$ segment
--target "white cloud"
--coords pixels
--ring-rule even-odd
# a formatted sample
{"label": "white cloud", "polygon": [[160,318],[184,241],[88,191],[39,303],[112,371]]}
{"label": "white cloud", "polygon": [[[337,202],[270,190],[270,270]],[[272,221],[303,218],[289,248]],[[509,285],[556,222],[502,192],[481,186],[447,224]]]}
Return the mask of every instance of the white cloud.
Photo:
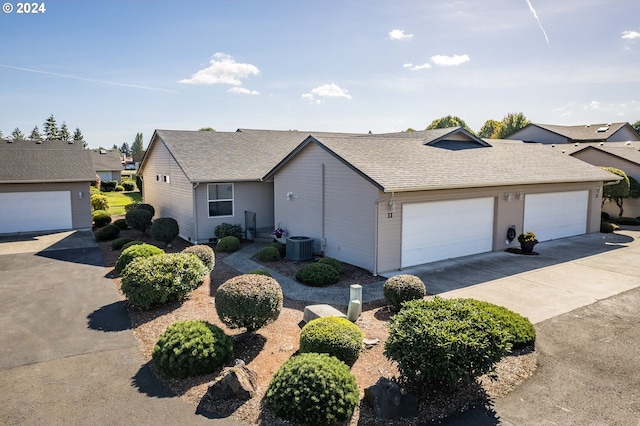
{"label": "white cloud", "polygon": [[403,67],[408,69],[412,71],[422,70],[423,69],[427,69],[431,68],[431,64],[427,63],[420,65],[415,65],[411,63],[407,63],[409,64],[403,64]]}
{"label": "white cloud", "polygon": [[584,106],[584,110],[596,110],[600,109],[600,102],[594,100],[588,104]]}
{"label": "white cloud", "polygon": [[227,92],[232,93],[250,95],[257,95],[261,94],[258,91],[252,90],[242,87],[233,87],[229,89],[228,88]]}
{"label": "white cloud", "polygon": [[635,39],[640,38],[640,32],[636,31],[623,31],[622,34],[621,38],[624,39]]}
{"label": "white cloud", "polygon": [[529,8],[533,15],[535,20],[536,20],[538,25],[544,36],[547,45],[549,46],[550,44],[549,39],[546,32],[541,23],[536,11],[529,0],[526,0],[527,4],[528,4]]}
{"label": "white cloud", "polygon": [[409,41],[413,38],[413,34],[405,34],[404,30],[396,29],[394,29],[388,33],[390,41],[391,40]]}
{"label": "white cloud", "polygon": [[256,75],[260,72],[258,68],[251,64],[237,63],[233,57],[224,53],[215,53],[210,61],[210,66],[197,72],[187,79],[180,80],[179,83],[188,84],[228,84],[238,86],[242,84],[240,79],[245,78],[251,75]]}
{"label": "white cloud", "polygon": [[302,98],[314,103],[321,103],[322,99],[317,98],[338,97],[343,97],[349,99],[353,98],[348,94],[348,90],[341,88],[337,85],[333,83],[329,83],[315,88],[308,93],[302,95]]}
{"label": "white cloud", "polygon": [[434,64],[442,66],[455,66],[460,65],[466,62],[470,61],[470,57],[466,54],[462,55],[455,55],[451,56],[439,55],[432,56],[431,60]]}

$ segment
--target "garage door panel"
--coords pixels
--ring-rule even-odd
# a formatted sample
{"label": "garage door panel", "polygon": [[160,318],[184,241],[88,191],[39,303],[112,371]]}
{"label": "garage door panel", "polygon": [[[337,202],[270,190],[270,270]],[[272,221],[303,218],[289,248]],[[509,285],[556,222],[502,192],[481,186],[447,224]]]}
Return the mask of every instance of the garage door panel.
{"label": "garage door panel", "polygon": [[457,200],[410,204],[403,204],[402,250],[402,267],[406,267],[451,258],[459,257],[488,251],[492,250],[494,206],[494,198],[487,197],[478,199],[464,200]]}
{"label": "garage door panel", "polygon": [[588,190],[538,194],[529,194],[525,196],[524,232],[534,232],[539,241],[544,241],[578,235],[586,233],[587,227],[588,197]]}
{"label": "garage door panel", "polygon": [[54,230],[72,229],[71,199],[69,191],[43,191],[41,192],[28,192],[0,193],[0,233],[9,233]]}

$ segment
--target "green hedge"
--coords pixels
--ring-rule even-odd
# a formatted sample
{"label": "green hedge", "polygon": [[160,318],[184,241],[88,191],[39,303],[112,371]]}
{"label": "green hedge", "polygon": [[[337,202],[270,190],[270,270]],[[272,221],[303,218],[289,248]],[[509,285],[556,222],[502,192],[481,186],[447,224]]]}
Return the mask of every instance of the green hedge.
{"label": "green hedge", "polygon": [[187,247],[181,252],[186,253],[191,253],[197,256],[203,263],[207,267],[210,272],[214,270],[215,264],[215,254],[213,250],[210,246],[200,244]]}
{"label": "green hedge", "polygon": [[92,213],[92,219],[96,227],[101,227],[111,223],[112,219],[110,215],[107,211],[103,210],[97,210]]}
{"label": "green hedge", "polygon": [[329,316],[315,319],[307,323],[302,329],[300,333],[300,353],[306,353],[310,352],[319,353],[326,353],[336,357],[351,367],[356,362],[362,350],[364,335],[360,328],[345,318]]}
{"label": "green hedge", "polygon": [[163,242],[169,246],[174,239],[178,237],[179,233],[179,226],[177,222],[174,218],[167,217],[165,218],[160,218],[156,219],[152,222],[151,229],[151,235],[155,240]]}
{"label": "green hedge", "polygon": [[240,240],[234,236],[227,236],[217,241],[216,250],[219,252],[234,252],[238,250],[240,246]]}
{"label": "green hedge", "polygon": [[122,273],[129,263],[130,263],[135,259],[141,257],[148,257],[165,253],[162,249],[152,245],[144,243],[138,244],[131,244],[135,242],[132,241],[124,245],[130,244],[129,246],[125,248],[124,246],[120,255],[115,264],[115,269],[118,273]]}
{"label": "green hedge", "polygon": [[98,241],[107,241],[112,240],[118,237],[120,232],[120,228],[113,224],[108,224],[97,231],[95,235]]}
{"label": "green hedge", "polygon": [[340,278],[338,273],[335,268],[327,264],[315,262],[307,265],[300,269],[296,275],[296,280],[300,282],[311,286],[322,287],[338,283]]}

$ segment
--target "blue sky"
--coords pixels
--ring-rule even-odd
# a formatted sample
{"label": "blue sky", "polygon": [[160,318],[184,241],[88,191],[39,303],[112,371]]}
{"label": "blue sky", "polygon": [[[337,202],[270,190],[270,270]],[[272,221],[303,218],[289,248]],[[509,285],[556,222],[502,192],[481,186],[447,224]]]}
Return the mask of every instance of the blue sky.
{"label": "blue sky", "polygon": [[10,1],[14,11],[0,14],[0,129],[6,137],[17,126],[27,135],[51,114],[72,129],[79,127],[91,147],[131,144],[137,132],[143,132],[146,146],[155,128],[195,130],[204,126],[226,131],[247,128],[368,132],[376,133],[425,128],[432,120],[450,114],[460,116],[476,132],[487,119],[501,120],[508,112],[522,112],[533,122],[551,124],[581,124],[640,120],[640,3],[636,0],[558,0],[379,1],[375,0],[265,1],[68,1],[46,1],[44,14],[16,14],[17,2]]}

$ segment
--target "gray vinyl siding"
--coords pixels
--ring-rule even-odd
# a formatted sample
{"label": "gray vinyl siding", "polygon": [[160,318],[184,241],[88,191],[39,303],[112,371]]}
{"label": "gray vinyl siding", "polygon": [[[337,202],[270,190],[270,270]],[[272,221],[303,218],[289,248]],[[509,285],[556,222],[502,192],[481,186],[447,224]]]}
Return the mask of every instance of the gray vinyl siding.
{"label": "gray vinyl siding", "polygon": [[[193,190],[191,184],[162,141],[158,140],[151,151],[147,153],[148,157],[145,161],[145,167],[143,171],[143,196],[144,202],[152,205],[155,209],[155,218],[164,217],[173,217],[178,223],[181,237],[189,241],[195,241],[195,228],[193,210]],[[164,176],[168,176],[169,182],[164,182]],[[159,180],[155,177],[159,175]]]}
{"label": "gray vinyl siding", "polygon": [[[76,182],[74,183],[44,183],[22,184],[0,184],[0,192],[30,192],[53,191],[69,191],[71,199],[72,229],[84,229],[92,227],[92,222],[90,196],[90,182]],[[34,208],[42,208],[42,206],[34,206]],[[82,192],[82,198],[79,197]]]}
{"label": "gray vinyl siding", "polygon": [[633,141],[640,140],[638,136],[633,130],[628,128],[628,126],[625,126],[612,135],[606,140],[609,142],[620,142]]}
{"label": "gray vinyl siding", "polygon": [[203,182],[199,184],[195,192],[196,198],[196,209],[198,228],[197,240],[200,242],[206,242],[216,237],[214,231],[216,226],[223,223],[240,224],[245,230],[245,211],[251,211],[256,213],[256,225],[258,229],[263,228],[272,228],[274,225],[274,212],[273,205],[274,201],[273,192],[273,183],[269,182],[219,182],[222,183],[233,183],[234,187],[234,216],[213,217],[209,217],[208,203],[207,184]]}
{"label": "gray vinyl siding", "polygon": [[[289,236],[306,236],[314,239],[316,251],[345,262],[370,270],[374,268],[374,254],[375,202],[378,191],[374,186],[323,149],[314,144],[310,144],[275,175],[274,197],[275,201],[275,220],[287,230]],[[291,193],[291,197],[287,200],[287,193]]]}
{"label": "gray vinyl siding", "polygon": [[535,126],[529,126],[531,127],[524,128],[518,131],[513,135],[508,138],[526,141],[532,142],[530,141],[546,144],[562,144],[567,143],[567,138],[563,136]]}

